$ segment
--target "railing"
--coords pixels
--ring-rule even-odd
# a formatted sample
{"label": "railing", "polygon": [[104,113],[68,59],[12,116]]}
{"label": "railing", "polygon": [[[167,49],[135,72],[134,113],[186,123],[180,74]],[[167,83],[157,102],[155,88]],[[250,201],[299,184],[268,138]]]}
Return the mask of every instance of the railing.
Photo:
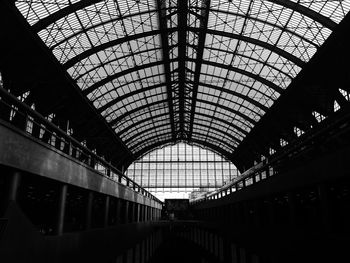
{"label": "railing", "polygon": [[93,152],[71,136],[24,103],[0,86],[0,119],[10,123],[32,137],[33,137],[51,146],[94,169],[103,176],[127,186],[128,187],[151,199],[160,203],[162,202],[135,182],[126,176],[119,170],[104,159]]}
{"label": "railing", "polygon": [[349,108],[335,112],[335,113],[321,122],[315,127],[301,135],[296,140],[291,142],[282,148],[272,156],[257,164],[246,171],[227,184],[216,190],[201,196],[191,201],[192,204],[221,198],[225,196],[240,190],[265,179],[278,174],[275,169],[284,162],[293,160],[312,149],[313,145],[317,142],[325,141],[335,137],[343,133],[350,131],[350,115]]}

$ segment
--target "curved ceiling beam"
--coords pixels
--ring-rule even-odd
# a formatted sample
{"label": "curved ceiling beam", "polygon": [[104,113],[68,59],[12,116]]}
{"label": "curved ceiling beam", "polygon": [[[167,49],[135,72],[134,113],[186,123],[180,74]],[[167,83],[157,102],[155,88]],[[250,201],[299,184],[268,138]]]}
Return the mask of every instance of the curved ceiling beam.
{"label": "curved ceiling beam", "polygon": [[[140,129],[146,125],[141,125],[142,124],[152,120],[153,119],[161,117],[166,116],[169,114],[167,113],[163,113],[153,117],[149,117],[137,122],[132,125],[130,125],[123,130],[117,133],[117,136],[121,137],[121,135],[127,132],[129,133],[130,131],[130,129],[134,128],[140,125]],[[249,133],[240,127],[234,124],[229,122],[224,119],[215,118],[215,121],[226,124],[227,126],[232,127],[233,127],[246,136]],[[211,119],[213,117],[212,115],[208,115],[200,112],[196,112],[196,116],[197,115]],[[224,126],[220,124],[223,128],[228,128]],[[245,124],[238,120],[237,121],[243,124]],[[191,113],[188,111],[184,112],[187,113]]]}
{"label": "curved ceiling beam", "polygon": [[[148,107],[150,107],[154,106],[158,104],[162,104],[162,103],[166,104],[167,100],[160,100],[146,105],[142,105],[142,106],[131,110],[119,116],[115,119],[109,122],[109,123],[112,127],[120,121],[128,116],[133,114]],[[255,125],[256,121],[247,116],[240,112],[228,107],[208,101],[206,101],[198,99],[199,102],[205,103],[211,105],[215,107],[218,107],[241,117],[249,122],[254,125]],[[112,114],[114,112],[112,112],[108,114]],[[251,111],[255,113],[255,112],[251,110]]]}
{"label": "curved ceiling beam", "polygon": [[[129,116],[141,110],[143,110],[149,107],[152,107],[157,105],[158,104],[167,104],[167,99],[159,101],[156,101],[146,105],[143,105],[137,108],[135,108],[127,112],[122,115],[118,116],[119,117],[109,122],[110,126],[112,126],[112,127],[120,121]],[[114,112],[115,111],[111,112],[106,116],[108,116]],[[165,106],[160,109],[168,108]],[[159,108],[158,108],[155,110],[159,110]]]}
{"label": "curved ceiling beam", "polygon": [[[199,82],[199,85],[202,86],[209,87],[207,88],[213,89],[227,93],[242,99],[247,101],[251,104],[261,109],[266,112],[268,109],[269,108],[265,106],[253,99],[247,96],[242,95],[241,93],[228,89],[205,83]],[[187,83],[193,83],[192,81],[188,81]],[[236,81],[235,83],[237,83]],[[210,95],[209,93],[208,95]]]}
{"label": "curved ceiling beam", "polygon": [[[116,45],[120,44],[124,42],[131,41],[136,39],[150,36],[155,35],[159,35],[161,32],[161,30],[152,30],[154,31],[149,31],[117,39],[105,43],[98,46],[95,46],[90,49],[87,50],[72,58],[62,65],[66,69],[68,69],[78,62],[87,57],[100,51]],[[170,28],[169,27],[168,32],[169,33],[176,31],[176,28]]]}
{"label": "curved ceiling beam", "polygon": [[[133,90],[133,91],[117,97],[117,98],[107,103],[101,107],[96,110],[101,113],[110,107],[111,107],[115,104],[127,98],[131,97],[135,95],[144,93],[144,92],[148,91],[161,87],[166,86],[166,84],[164,83],[161,83],[150,86],[141,88],[142,89]],[[175,83],[174,81],[170,83],[172,84]],[[114,89],[110,91],[114,91],[116,89]],[[109,93],[108,91],[107,95]]]}
{"label": "curved ceiling beam", "polygon": [[[188,27],[189,31],[196,32],[204,31],[209,34],[218,35],[230,38],[239,40],[257,45],[269,50],[287,59],[302,68],[305,64],[305,62],[285,51],[275,46],[265,42],[255,39],[240,35],[225,32],[214,30]],[[138,34],[114,40],[94,47],[90,49],[85,51],[69,60],[63,65],[66,70],[81,60],[89,56],[102,50],[124,42],[133,40],[147,36],[160,34],[162,30],[154,30],[156,31],[151,31]],[[167,32],[175,31],[175,28],[170,28]],[[188,57],[185,59],[189,59]]]}
{"label": "curved ceiling beam", "polygon": [[[201,63],[204,64],[210,65],[214,67],[218,67],[222,68],[239,73],[240,74],[247,76],[258,81],[267,86],[271,88],[280,94],[285,90],[283,89],[272,82],[260,76],[250,72],[234,67],[233,67],[230,65],[226,65],[215,62],[205,60]],[[195,62],[195,59],[189,58],[187,58],[189,62],[190,61]]]}
{"label": "curved ceiling beam", "polygon": [[[247,96],[242,95],[242,94],[232,90],[223,88],[210,84],[199,82],[200,87],[201,86],[205,86],[209,88],[224,92],[243,99],[247,101],[266,112],[269,108],[261,104],[255,100]],[[131,97],[137,94],[157,88],[165,85],[164,83],[160,83],[155,85],[132,91],[132,92],[117,97],[116,99],[109,102],[97,109],[100,113],[117,103],[129,97]],[[195,84],[193,82],[193,81],[187,81],[187,83]],[[250,87],[243,84],[240,84],[245,86],[250,88]],[[171,82],[171,84],[172,84],[176,82]],[[233,82],[238,83],[238,82],[233,81]]]}
{"label": "curved ceiling beam", "polygon": [[[146,91],[151,90],[158,87],[164,86],[167,84],[164,82],[160,83],[158,83],[154,85],[140,88],[124,94],[122,95],[118,95],[117,99],[110,101],[112,102],[116,100],[118,100],[116,102],[122,101],[124,99],[132,96]],[[108,90],[102,94],[97,97],[96,97],[91,101],[94,101],[114,91],[116,92],[120,89],[134,83],[141,82],[145,80],[151,78],[149,77],[151,76],[146,76],[146,77],[131,81],[110,90]],[[106,104],[97,109],[101,109],[101,112],[110,106],[105,107]],[[155,75],[153,75],[150,77],[159,77],[163,75],[164,74],[159,74]],[[84,92],[85,90],[81,92],[85,95],[86,95]],[[173,83],[175,82],[170,82]],[[112,105],[114,104],[113,102]]]}
{"label": "curved ceiling beam", "polygon": [[260,19],[257,17],[252,17],[246,14],[243,14],[231,12],[227,12],[222,10],[216,9],[212,9],[210,10],[212,13],[214,12],[231,15],[234,16],[245,18],[247,17],[248,20],[252,20],[258,22],[280,29],[282,31],[288,32],[290,34],[297,37],[310,44],[318,48],[319,46],[310,40],[299,34],[284,27],[277,24],[272,23],[268,21]]}
{"label": "curved ceiling beam", "polygon": [[[133,72],[151,67],[161,65],[164,63],[161,59],[160,61],[153,62],[146,64],[138,66],[133,67],[128,69],[114,74],[109,76],[90,86],[84,90],[84,94],[86,95],[90,93],[101,86],[110,82],[117,78]],[[169,61],[172,62],[176,61],[176,59],[173,59]]]}
{"label": "curved ceiling beam", "polygon": [[[194,139],[187,143],[195,143],[199,145],[203,146],[211,150],[216,153],[218,153],[223,156],[227,158],[229,161],[229,157],[231,156],[231,153],[228,152],[215,145],[211,144],[211,143],[195,139]],[[140,158],[154,149],[155,149],[163,145],[177,143],[172,140],[171,139],[169,140],[163,140],[155,143],[146,147],[139,151],[134,154],[135,158],[135,160]]]}
{"label": "curved ceiling beam", "polygon": [[[116,17],[118,18],[111,19],[94,24],[85,28],[82,28],[82,30],[76,32],[59,41],[50,47],[51,50],[73,38],[77,36],[95,29],[99,27],[99,26],[103,26],[117,21],[129,18],[140,15],[146,14],[152,12],[156,12],[154,11],[143,11],[143,12],[131,14],[121,17]],[[43,28],[39,29],[41,30],[45,29]]]}
{"label": "curved ceiling beam", "polygon": [[135,142],[138,141],[137,138],[142,140],[143,137],[146,140],[148,140],[148,138],[152,138],[160,136],[167,135],[172,136],[171,132],[171,126],[170,122],[168,123],[162,124],[155,127],[149,128],[145,130],[140,133],[135,134],[131,137],[124,141],[127,146],[131,145]]}
{"label": "curved ceiling beam", "polygon": [[[67,15],[71,14],[73,11],[77,11],[75,5],[79,6],[83,2],[92,2],[92,0],[86,1],[81,1],[70,6],[60,10],[53,14],[39,21],[35,24],[32,27],[35,32],[39,32],[51,24]],[[73,34],[51,46],[50,49],[53,49],[58,46],[72,38],[78,35],[89,31],[90,30],[106,24],[112,23],[116,21],[124,19],[135,16],[141,15],[152,12],[155,12],[156,10],[150,11],[145,11],[138,13],[127,15],[125,16],[107,20],[100,23],[97,23],[80,31],[76,32]],[[319,46],[303,36],[296,33],[288,29],[278,25],[253,17],[248,17],[249,20],[253,20],[262,23],[272,26],[289,33],[318,48]],[[215,12],[232,15],[244,18],[247,15],[236,13],[230,12],[226,12],[222,10],[216,10],[211,10],[211,12]],[[103,0],[94,0],[98,2]],[[70,13],[69,10],[74,10]],[[58,16],[59,18],[55,20]]]}
{"label": "curved ceiling beam", "polygon": [[[168,128],[169,130],[169,128],[171,129],[171,125],[170,122],[168,123],[162,124],[157,126],[146,129],[139,133],[137,133],[127,139],[123,141],[127,146],[130,141],[132,141],[139,137],[145,136],[151,132],[153,133],[157,132],[159,134],[160,132],[161,134],[161,135],[169,133],[167,134],[171,135],[172,131],[170,131],[162,133]],[[160,135],[156,135],[158,136]]]}
{"label": "curved ceiling beam", "polygon": [[72,4],[68,5],[67,7],[63,8],[56,12],[40,20],[35,24],[31,28],[36,32],[37,32],[45,28],[51,24],[68,15],[74,12],[84,8],[90,5],[96,4],[96,3],[104,1],[105,0],[82,0]]}
{"label": "curved ceiling beam", "polygon": [[218,35],[221,36],[238,40],[257,45],[264,48],[269,50],[283,57],[297,65],[302,68],[306,63],[300,59],[295,56],[276,46],[260,40],[248,37],[241,35],[216,30],[208,29],[204,29],[192,27],[188,27],[188,30],[196,33],[204,30],[208,34]]}
{"label": "curved ceiling beam", "polygon": [[[158,139],[163,136],[170,136],[168,137],[172,138],[170,133],[160,133],[162,134],[157,134],[149,137],[148,136],[147,141],[143,140],[139,141],[135,141],[135,143],[131,145],[128,145],[128,148],[132,151],[136,148],[141,147],[142,149],[142,145],[147,144],[151,142],[153,141],[151,140],[158,141],[155,139]],[[171,139],[172,142],[176,141],[173,139]]]}
{"label": "curved ceiling beam", "polygon": [[152,49],[144,50],[136,52],[134,52],[131,54],[130,54],[123,56],[110,60],[105,63],[102,64],[98,63],[95,64],[99,66],[96,66],[86,71],[82,74],[75,78],[76,82],[77,81],[85,75],[89,73],[90,73],[95,70],[95,71],[101,68],[101,67],[108,66],[108,65],[121,59],[124,59],[132,56],[139,55],[144,53],[151,52],[158,50],[162,50],[162,48],[154,48]]}
{"label": "curved ceiling beam", "polygon": [[[141,142],[137,143],[132,146],[129,146],[132,152],[133,150],[133,149],[137,148],[141,146],[141,148],[143,144],[147,143],[160,136],[167,135],[167,133],[163,133],[165,134],[155,135],[152,136],[147,138],[147,141],[143,140]],[[228,143],[223,141],[216,137],[211,136],[211,134],[205,135],[194,132],[194,134],[197,134],[201,136],[204,136],[209,139],[217,142],[229,146],[227,147],[231,147]],[[169,134],[170,136],[172,135],[170,134]],[[218,148],[220,147],[218,146],[217,146]],[[175,140],[170,140],[173,141]]]}
{"label": "curved ceiling beam", "polygon": [[[235,56],[240,57],[246,58],[262,64],[266,63],[266,61],[262,61],[257,59],[256,58],[247,56],[243,54],[235,54]],[[289,75],[285,72],[278,68],[272,65],[268,64],[265,65],[287,76],[292,79],[293,77]],[[210,47],[205,47],[205,49],[210,50],[222,52],[231,53],[227,50],[224,50],[216,48]],[[193,48],[197,48],[193,45],[187,45]]]}
{"label": "curved ceiling beam", "polygon": [[[155,130],[161,127],[169,126],[171,124],[169,123],[164,123],[155,127],[151,127],[138,133],[137,133],[125,140],[122,141],[126,144],[127,144],[132,140],[143,135],[143,133],[146,133],[150,131]],[[208,129],[211,130],[211,129],[216,131],[228,137],[234,141],[238,143],[239,143],[242,141],[237,138],[233,136],[229,133],[225,133],[224,131],[219,129],[215,127],[211,127],[202,123],[195,123],[195,125],[198,125]],[[164,130],[163,128],[162,130]]]}
{"label": "curved ceiling beam", "polygon": [[[224,65],[216,62],[208,61],[204,60],[206,61],[202,61],[202,64],[205,64],[230,70],[249,77],[254,79],[271,88],[280,94],[284,91],[282,88],[260,76],[244,70],[230,66],[231,65]],[[115,74],[107,77],[85,89],[83,92],[86,95],[90,93],[94,90],[105,84],[114,80],[114,79],[129,73],[142,69],[163,64],[163,61],[156,61],[158,62],[154,62],[140,66],[137,66]],[[187,60],[190,61],[194,62],[197,60],[190,58],[187,57]],[[169,61],[172,62],[176,61],[176,59],[173,59]]]}
{"label": "curved ceiling beam", "polygon": [[[81,0],[62,9],[40,20],[31,27],[36,32],[38,32],[55,22],[70,14],[88,6],[102,1],[104,0]],[[318,22],[324,26],[332,30],[336,27],[336,23],[330,19],[308,8],[304,7],[299,4],[290,1],[282,0],[267,0],[277,4],[291,9]],[[253,20],[273,26],[282,29],[307,41],[311,44],[313,43],[292,31],[283,28],[275,24],[270,23],[261,19],[252,17],[248,17],[248,19]],[[136,15],[152,12],[157,10],[150,11],[146,11],[122,17],[117,18],[102,22],[92,26],[92,28],[105,24],[113,22],[117,20],[127,18]],[[211,9],[210,12],[218,12],[238,16],[244,18],[247,14],[240,14],[231,12],[227,12],[217,9]],[[85,31],[89,30],[91,28],[87,28]],[[80,34],[81,32],[76,33]]]}
{"label": "curved ceiling beam", "polygon": [[317,12],[305,7],[301,5],[296,2],[293,2],[289,0],[266,0],[268,1],[285,7],[293,10],[310,18],[313,20],[318,22],[324,26],[332,30],[336,27],[337,24],[333,21],[327,17],[324,16]]}
{"label": "curved ceiling beam", "polygon": [[[128,133],[133,132],[135,131],[130,129],[139,128],[137,129],[142,128],[148,124],[146,123],[156,119],[163,117],[168,115],[168,113],[162,113],[157,115],[145,118],[136,122],[131,125],[129,125],[125,128],[117,133],[117,134],[121,139],[122,137],[122,135],[127,132]],[[161,119],[156,121],[154,122],[156,123],[160,121],[164,120],[165,119]],[[142,132],[143,131],[139,132],[142,133]]]}

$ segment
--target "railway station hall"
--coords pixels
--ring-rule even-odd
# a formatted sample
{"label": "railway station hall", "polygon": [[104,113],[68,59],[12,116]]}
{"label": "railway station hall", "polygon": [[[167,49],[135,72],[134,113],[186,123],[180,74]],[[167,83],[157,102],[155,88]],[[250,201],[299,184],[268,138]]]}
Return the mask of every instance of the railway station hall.
{"label": "railway station hall", "polygon": [[0,263],[327,263],[350,262],[350,0],[0,0]]}

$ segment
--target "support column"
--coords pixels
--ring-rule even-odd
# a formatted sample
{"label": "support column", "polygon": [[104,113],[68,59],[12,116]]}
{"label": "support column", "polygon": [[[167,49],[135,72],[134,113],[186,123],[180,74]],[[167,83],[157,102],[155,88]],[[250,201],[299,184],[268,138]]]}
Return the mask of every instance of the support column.
{"label": "support column", "polygon": [[91,228],[92,218],[92,213],[93,197],[93,193],[94,192],[90,191],[88,193],[86,212],[86,228],[85,226],[86,230],[87,230]]}
{"label": "support column", "polygon": [[144,205],[142,205],[142,221],[145,222],[146,220],[146,206]]}
{"label": "support column", "polygon": [[122,203],[121,199],[118,198],[116,201],[116,205],[117,213],[116,218],[117,216],[116,223],[118,224],[122,223],[122,214],[121,209],[122,211],[121,207],[122,209]]}
{"label": "support column", "polygon": [[110,196],[106,196],[105,199],[105,203],[104,218],[104,227],[108,227],[109,223],[109,212],[110,200]]}
{"label": "support column", "polygon": [[136,203],[132,202],[130,202],[131,216],[131,223],[135,222],[135,210],[136,206],[135,208]]}
{"label": "support column", "polygon": [[140,204],[136,203],[136,222],[139,223],[140,221],[140,217],[141,219],[140,214]]}
{"label": "support column", "polygon": [[149,207],[147,206],[145,206],[145,221],[149,221]]}
{"label": "support column", "polygon": [[65,184],[60,187],[59,194],[58,213],[57,223],[56,228],[56,234],[58,235],[62,235],[64,228],[65,209],[66,205],[67,189],[68,186]]}
{"label": "support column", "polygon": [[18,171],[14,171],[12,175],[11,176],[9,185],[8,198],[9,201],[16,201],[17,199],[18,190],[20,182],[21,177],[21,173]]}
{"label": "support column", "polygon": [[124,223],[127,223],[125,224],[129,223],[129,203],[126,199],[125,202],[125,209],[124,214],[125,212],[124,217]]}

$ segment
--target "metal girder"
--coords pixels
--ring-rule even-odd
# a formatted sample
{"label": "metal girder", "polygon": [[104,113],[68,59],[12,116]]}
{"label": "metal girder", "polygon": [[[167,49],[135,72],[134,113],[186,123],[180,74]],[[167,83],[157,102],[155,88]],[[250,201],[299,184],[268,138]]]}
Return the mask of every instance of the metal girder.
{"label": "metal girder", "polygon": [[[202,99],[197,99],[198,102],[205,103],[211,105],[215,107],[218,107],[234,114],[236,114],[241,117],[248,121],[249,122],[254,125],[256,122],[256,121],[252,119],[246,115],[245,115],[239,111],[237,111],[229,107],[222,105],[214,103],[210,101],[200,100]],[[254,112],[253,110],[249,109],[250,110],[253,112]],[[244,108],[248,109],[247,107]],[[257,114],[257,115],[261,116],[258,114]]]}
{"label": "metal girder", "polygon": [[284,27],[277,24],[272,23],[268,21],[260,19],[257,17],[253,17],[246,14],[243,14],[220,10],[218,9],[211,9],[210,12],[215,12],[219,13],[224,14],[235,16],[243,18],[247,17],[247,19],[251,20],[268,25],[279,29],[299,38],[308,43],[318,48],[319,46],[313,42],[301,35]]}
{"label": "metal girder", "polygon": [[[133,96],[140,93],[141,94],[147,91],[149,91],[155,89],[159,87],[165,86],[165,83],[160,83],[158,84],[146,87],[140,88],[142,89],[133,90],[133,91],[117,97],[116,99],[112,100],[96,110],[101,113],[105,110],[117,103],[125,99]],[[175,82],[170,82],[173,83]]]}
{"label": "metal girder", "polygon": [[270,50],[275,53],[283,57],[297,65],[302,68],[306,63],[300,59],[289,53],[275,46],[263,41],[245,36],[232,33],[215,30],[209,29],[205,29],[192,27],[188,27],[188,30],[191,31],[195,32],[206,31],[207,34],[212,34],[234,39],[257,45],[266,49]]}
{"label": "metal girder", "polygon": [[[219,147],[208,142],[195,139],[191,139],[191,142],[201,145],[202,145],[214,151],[215,152],[219,153],[229,159],[231,155],[232,154],[228,152]],[[135,160],[140,158],[140,157],[144,155],[150,151],[160,146],[168,144],[174,142],[171,140],[163,140],[151,145],[146,147],[139,151],[134,154],[135,158]]]}
{"label": "metal girder", "polygon": [[[166,116],[167,114],[168,113],[164,113],[151,117],[149,117],[137,122],[132,125],[130,125],[118,133],[117,135],[120,136],[125,133],[129,131],[131,129],[140,125],[142,125],[141,124],[156,118]],[[221,119],[215,118],[216,121],[221,122],[227,125],[228,126],[234,127],[237,130],[245,135],[246,135],[249,133],[233,123],[231,123],[224,119]],[[199,112],[195,114],[197,115],[209,118],[213,118],[213,116]],[[141,128],[145,126],[143,125],[139,127]],[[228,128],[223,126],[222,126],[224,128]],[[191,112],[187,112],[185,113],[189,113]]]}
{"label": "metal girder", "polygon": [[179,122],[179,130],[177,135],[181,138],[185,135],[185,131],[184,126],[185,118],[184,114],[185,108],[185,100],[186,78],[186,49],[187,29],[186,31],[187,25],[188,1],[178,0],[177,2],[178,14],[177,19],[178,17],[178,60],[179,58],[178,67],[178,86]]}
{"label": "metal girder", "polygon": [[86,7],[93,4],[104,1],[102,0],[82,0],[72,4],[70,4],[66,7],[40,20],[35,24],[31,28],[36,32],[37,32],[43,29],[49,25],[62,18],[69,15],[70,14]]}
{"label": "metal girder", "polygon": [[[218,131],[217,132],[222,134],[234,141],[238,143],[239,143],[242,141],[228,133],[226,133],[222,130],[219,129],[215,127],[211,127],[202,123],[197,123],[195,124],[212,130]],[[123,142],[126,144],[131,140],[134,140],[132,139],[142,136],[144,132],[145,133],[154,129],[157,129],[161,127],[168,126],[169,126],[169,123],[162,124],[155,127],[151,127],[147,129],[141,131],[143,132],[137,133],[136,133],[132,136]]]}
{"label": "metal girder", "polygon": [[[51,49],[51,50],[65,42],[79,35],[94,29],[98,27],[106,25],[110,23],[113,23],[117,21],[133,17],[134,16],[139,16],[145,14],[150,13],[150,11],[143,11],[143,12],[126,15],[121,17],[121,16],[98,23],[92,25],[84,28],[80,31],[76,31],[76,32],[57,42],[49,48]],[[36,32],[38,32],[41,30],[45,29],[44,28],[40,28],[40,30]],[[40,23],[40,22],[41,21],[37,22]],[[35,26],[34,24],[33,27]]]}
{"label": "metal girder", "polygon": [[[143,144],[147,143],[152,140],[159,137],[160,136],[165,135],[168,133],[163,133],[161,134],[157,134],[147,138],[147,141],[143,140],[140,142],[130,147],[131,150],[141,146],[141,148]],[[197,134],[201,136],[204,136],[220,144],[228,145],[227,143],[223,141],[219,138],[216,135],[216,137],[209,134],[208,135],[204,135],[199,133],[195,133],[193,134]],[[233,148],[235,147],[227,146]],[[185,139],[188,141],[190,140]],[[192,139],[191,140],[192,142]]]}
{"label": "metal girder", "polygon": [[333,21],[327,17],[324,16],[319,13],[308,8],[303,6],[297,2],[293,2],[289,0],[266,0],[268,1],[285,7],[293,10],[310,18],[313,20],[318,22],[324,26],[332,30],[336,27],[337,24]]}
{"label": "metal girder", "polygon": [[[237,68],[235,68],[229,65],[225,65],[210,61],[206,61],[202,60],[201,64],[207,64],[215,67],[219,67],[233,71],[257,80],[258,81],[271,88],[280,94],[284,91],[284,90],[275,84],[269,81],[264,78],[250,72]],[[138,70],[162,64],[162,61],[155,62],[136,67],[117,73],[106,78],[92,85],[82,92],[86,95],[90,93],[101,86],[119,77],[132,72]],[[265,107],[260,104],[256,104],[257,102],[247,97],[243,96],[238,93],[232,94],[235,92],[231,91],[231,94],[235,95],[242,98],[263,109],[266,111],[266,107]],[[144,91],[149,90],[153,88],[153,86],[140,90],[139,91]],[[114,102],[112,101],[107,104],[112,105],[120,100],[119,98]],[[187,58],[187,60],[195,62],[195,59]],[[135,91],[131,93],[134,95],[139,92]],[[199,83],[204,86],[209,84]],[[171,62],[176,61],[175,59],[169,61]],[[127,95],[121,97],[124,98],[129,96]],[[106,104],[103,109],[103,111],[106,107]],[[100,107],[99,111],[102,111]],[[195,83],[193,82],[187,82],[190,83]],[[156,84],[159,85],[161,84]],[[215,86],[210,86],[213,87]]]}
{"label": "metal girder", "polygon": [[[163,61],[157,61],[155,62],[151,62],[151,63],[133,67],[123,71],[119,72],[118,72],[103,79],[90,86],[84,90],[84,94],[87,95],[92,92],[96,89],[105,84],[112,81],[117,78],[127,74],[130,73],[147,68],[160,65],[163,64]],[[174,59],[172,60],[169,61],[172,62],[176,60]]]}
{"label": "metal girder", "polygon": [[[62,65],[66,69],[67,69],[71,67],[78,62],[90,56],[91,55],[108,48],[125,42],[135,40],[141,38],[159,34],[162,32],[159,30],[152,30],[154,31],[149,31],[141,33],[128,36],[123,38],[119,38],[105,43],[98,46],[95,46],[90,49],[87,50],[72,58]],[[169,34],[170,33],[176,31],[176,28],[172,28],[168,29]]]}
{"label": "metal girder", "polygon": [[[112,127],[120,121],[126,117],[140,110],[142,110],[149,107],[152,107],[158,104],[167,104],[167,100],[163,100],[159,101],[153,102],[147,105],[142,105],[141,107],[135,108],[127,112],[122,115],[118,116],[119,117],[109,122],[110,126],[112,126]],[[107,116],[113,113],[114,112],[110,112]],[[164,106],[163,108],[165,108]],[[157,109],[159,109],[158,107]]]}
{"label": "metal girder", "polygon": [[[118,132],[117,135],[120,136],[125,133],[128,132],[129,132],[129,130],[134,128],[140,126],[139,128],[141,128],[145,126],[146,125],[140,125],[142,124],[157,118],[166,116],[169,114],[167,113],[162,113],[157,115],[149,117],[148,117],[139,121],[135,122],[133,125],[129,125],[124,129],[123,130]],[[139,132],[142,133],[142,132],[143,131]]]}
{"label": "metal girder", "polygon": [[[101,85],[105,84],[113,79],[128,73],[141,69],[152,66],[160,64],[164,62],[159,61],[126,70],[110,76],[96,83],[85,90],[84,89],[84,94],[88,94]],[[269,81],[256,75],[238,68],[234,68],[230,66],[224,65],[209,61],[207,62],[202,61],[202,63],[210,64],[214,66],[219,66],[223,68],[229,69],[256,79],[280,93],[283,91],[281,88]],[[300,61],[296,63],[300,63],[305,64],[301,60],[278,48],[275,48],[274,46],[258,40],[247,38],[250,42],[256,44],[260,43],[264,47],[268,48],[274,52],[288,59],[293,59],[294,61],[290,60],[293,62]],[[70,67],[70,64],[74,65],[78,61],[79,61],[78,57],[82,57],[81,59],[94,53],[104,49],[100,46],[112,46],[110,42],[117,42],[115,41],[111,41],[84,52],[68,61],[63,65]],[[181,74],[185,74],[185,67],[186,56],[180,58],[181,53],[179,44],[179,90],[181,92]],[[243,41],[247,37],[232,34],[228,34],[224,32],[217,31],[211,30],[204,30],[209,33],[221,35],[227,35],[227,37],[231,37],[236,38]],[[187,60],[197,63],[197,60],[189,58]],[[185,75],[183,77],[183,87],[185,90]],[[194,28],[191,28],[195,31],[202,30]],[[184,47],[184,51],[186,54],[186,43]],[[185,95],[178,92],[180,97]],[[127,37],[129,40],[124,39],[124,41],[130,41],[129,37]],[[121,42],[121,39],[116,40]],[[170,63],[174,60],[169,60]],[[137,34],[138,36],[144,34]],[[97,51],[93,52],[96,48]],[[183,64],[183,68],[180,64]],[[181,58],[183,60],[181,63]],[[75,62],[73,61],[78,60]]]}
{"label": "metal girder", "polygon": [[[125,59],[131,56],[128,53],[128,55],[118,57],[114,59],[110,60],[109,60],[105,63],[97,63],[95,64],[99,66],[92,67],[91,69],[90,69],[86,71],[82,74],[75,78],[75,81],[79,81],[79,79],[80,79],[85,75],[102,67],[110,65],[110,64],[119,60]],[[161,48],[154,48],[152,49],[144,50],[137,52],[133,52],[133,55],[140,55],[144,53],[151,52],[159,50],[161,50]],[[137,82],[137,80],[136,80],[133,82]]]}
{"label": "metal girder", "polygon": [[[213,89],[227,93],[242,99],[247,101],[251,104],[261,109],[266,112],[268,109],[267,107],[263,105],[251,98],[247,96],[245,96],[238,92],[228,89],[227,89],[213,85],[200,82],[199,83],[200,86],[205,86],[211,89]],[[191,83],[193,82],[188,82]]]}
{"label": "metal girder", "polygon": [[[192,93],[191,104],[191,111],[190,118],[189,131],[188,138],[191,139],[194,119],[198,89],[203,57],[205,43],[206,37],[206,31],[202,30],[199,34],[197,52],[195,63],[196,64],[194,76],[194,80]],[[206,29],[208,24],[208,20],[211,0],[204,0],[202,3],[202,8],[200,17],[197,19],[200,19],[200,23],[199,27],[202,29]]]}
{"label": "metal girder", "polygon": [[[211,89],[216,89],[214,90],[222,91],[229,94],[233,95],[247,101],[257,107],[258,107],[266,112],[268,109],[267,107],[261,104],[253,99],[238,92],[228,89],[221,87],[216,86],[214,85],[201,82],[199,82],[200,87],[201,86],[205,86]],[[193,83],[192,81],[188,81],[188,83]]]}
{"label": "metal girder", "polygon": [[[267,64],[266,61],[263,61],[253,57],[247,56],[243,54],[236,54],[237,57],[241,57],[257,62],[262,64],[266,64],[268,67],[273,69],[287,76],[292,79],[293,77],[291,76],[287,73],[278,68],[273,65]],[[211,47],[206,46],[205,49],[210,50],[222,52],[228,52],[230,51]],[[195,48],[195,46],[191,45],[189,45],[190,47]]]}
{"label": "metal girder", "polygon": [[[275,84],[258,75],[252,73],[238,68],[233,67],[230,65],[226,65],[215,62],[202,60],[201,63],[204,64],[210,65],[216,67],[220,67],[229,70],[234,71],[241,74],[257,80],[258,81],[271,88],[280,94],[284,91],[284,90]],[[154,62],[140,66],[137,66],[133,68],[128,69],[124,71],[119,72],[113,75],[111,75],[104,79],[92,85],[84,90],[83,93],[86,95],[90,93],[99,87],[119,77],[132,72],[150,67],[159,65],[163,63],[162,61],[156,61],[158,62]],[[189,61],[196,62],[196,59],[188,58],[186,59]],[[173,60],[169,60],[169,62],[173,62],[177,60],[175,59],[171,59]]]}
{"label": "metal girder", "polygon": [[160,34],[162,46],[163,61],[165,78],[166,82],[167,96],[169,110],[169,114],[172,132],[172,136],[175,141],[176,135],[175,121],[174,112],[173,101],[172,90],[172,86],[170,68],[170,62],[169,55],[170,51],[168,41],[167,19],[166,16],[166,6],[164,0],[157,0],[157,4],[159,23],[159,27],[161,32]]}
{"label": "metal girder", "polygon": [[[152,131],[153,129],[155,133],[157,130],[157,136],[159,136],[159,132],[161,132],[165,130],[166,128],[164,127],[169,127],[169,123],[163,123],[163,124],[148,128],[139,133],[136,133],[124,141],[126,145],[127,144],[136,138],[144,136],[146,133]],[[162,132],[161,134],[163,134]],[[164,134],[166,134],[165,132]]]}
{"label": "metal girder", "polygon": [[[260,76],[250,72],[234,67],[233,67],[230,65],[225,65],[210,61],[202,61],[203,64],[211,65],[211,66],[224,68],[225,69],[236,72],[254,79],[258,81],[271,88],[280,94],[284,91],[282,88]],[[188,58],[189,61],[195,61],[194,59]]]}
{"label": "metal girder", "polygon": [[[211,89],[213,89],[227,93],[238,97],[244,100],[245,100],[259,108],[260,108],[266,112],[268,109],[267,107],[263,105],[251,98],[247,96],[242,95],[242,94],[232,90],[223,88],[224,87],[220,87],[213,85],[200,82],[199,83],[200,86],[205,86]],[[119,96],[114,100],[111,101],[99,108],[98,107],[98,112],[102,112],[108,108],[121,101],[129,97],[131,97],[139,93],[143,93],[145,92],[165,85],[164,83],[160,83],[155,85],[132,91],[132,92]],[[194,82],[192,81],[188,81],[188,83],[194,84]],[[175,82],[170,82],[173,83]]]}
{"label": "metal girder", "polygon": [[[122,115],[118,116],[119,117],[115,119],[108,123],[112,126],[114,125],[126,117],[140,110],[142,110],[148,107],[150,107],[154,106],[158,104],[164,104],[168,101],[166,100],[160,100],[162,101],[157,101],[149,104],[147,105],[142,105],[142,106],[131,110],[127,112]],[[256,122],[256,121],[247,116],[240,112],[226,106],[218,104],[212,103],[214,102],[206,101],[198,99],[199,102],[205,103],[211,105],[215,107],[218,107],[223,109],[234,114],[236,114],[249,122],[254,125]],[[114,112],[112,112],[108,114],[112,114]]]}

